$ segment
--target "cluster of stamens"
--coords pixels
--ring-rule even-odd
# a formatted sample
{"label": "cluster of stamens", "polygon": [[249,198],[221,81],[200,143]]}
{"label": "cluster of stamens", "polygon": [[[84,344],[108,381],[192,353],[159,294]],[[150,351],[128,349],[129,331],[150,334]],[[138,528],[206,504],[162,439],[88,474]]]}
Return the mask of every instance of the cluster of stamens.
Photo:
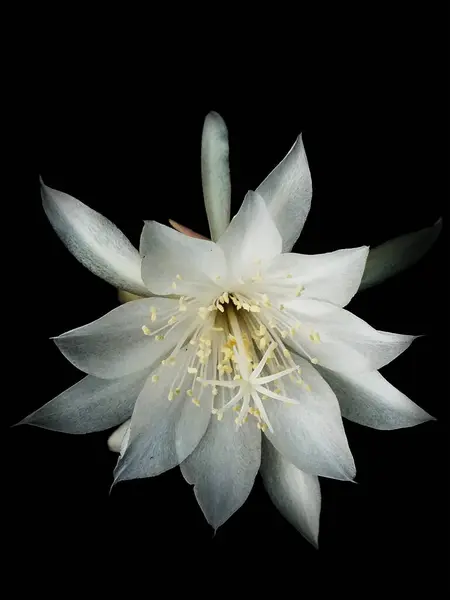
{"label": "cluster of stamens", "polygon": [[[225,291],[208,305],[198,307],[198,302],[194,297],[179,296],[177,313],[159,314],[155,307],[150,308],[149,323],[142,326],[143,335],[153,336],[156,341],[163,341],[176,327],[180,327],[180,334],[174,349],[161,363],[164,368],[178,366],[174,371],[174,380],[167,397],[170,402],[183,391],[196,406],[201,406],[202,399],[208,394],[213,413],[220,422],[225,412],[230,409],[238,413],[235,422],[238,427],[247,422],[250,415],[261,430],[272,429],[264,404],[275,400],[288,404],[297,404],[296,400],[289,397],[285,382],[287,377],[293,383],[308,392],[312,388],[303,380],[300,367],[295,363],[284,341],[295,336],[302,326],[280,303],[276,308],[267,294],[257,290],[263,279],[259,270],[256,276],[250,279],[254,287],[251,299],[246,293]],[[316,331],[309,331],[309,341],[320,343],[320,334]],[[304,350],[303,354],[315,365],[319,360]],[[298,284],[294,292],[295,298],[302,294],[304,287]],[[188,328],[183,321],[187,315],[191,316]],[[160,375],[152,375],[152,382],[157,383]],[[192,345],[194,351],[182,353]],[[292,275],[288,274],[286,279],[292,279]]]}

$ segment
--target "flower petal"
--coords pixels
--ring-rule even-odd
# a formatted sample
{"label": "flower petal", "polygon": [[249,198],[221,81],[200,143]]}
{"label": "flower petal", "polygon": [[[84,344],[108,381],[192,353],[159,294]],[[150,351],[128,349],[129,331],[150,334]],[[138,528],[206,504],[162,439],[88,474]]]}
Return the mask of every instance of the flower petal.
{"label": "flower petal", "polygon": [[302,230],[310,209],[312,193],[312,180],[301,135],[295,143],[285,158],[281,161],[256,190],[263,198],[275,223],[283,238],[283,252],[288,252],[292,249]]}
{"label": "flower petal", "polygon": [[274,446],[288,460],[301,470],[314,475],[319,475],[335,479],[348,480],[355,476],[355,466],[343,426],[338,402],[335,395],[330,387],[316,370],[309,363],[298,356],[293,356],[294,362],[301,367],[303,380],[310,388],[310,392],[303,386],[297,385],[286,379],[284,384],[287,397],[298,400],[298,404],[288,404],[269,399],[264,400],[266,411],[273,428],[273,434],[268,429],[265,433]]}
{"label": "flower petal", "polygon": [[212,417],[206,433],[195,450],[181,465],[181,471],[187,482],[195,486],[194,493],[201,509],[207,521],[215,530],[222,525],[243,505],[250,493],[257,473],[260,466],[261,454],[261,434],[253,422],[236,429],[232,413],[229,411],[224,413],[222,422]]}
{"label": "flower petal", "polygon": [[433,226],[425,228],[419,231],[400,236],[390,240],[374,248],[370,251],[360,289],[362,290],[382,282],[415,264],[432,246],[437,239],[442,229],[442,219],[439,219]]}
{"label": "flower petal", "polygon": [[[285,341],[291,348],[303,356],[317,358],[319,364],[333,370],[348,373],[358,373],[376,370],[389,363],[407,349],[417,336],[396,334],[376,330],[361,319],[349,312],[332,304],[307,298],[301,297],[297,300],[290,301],[285,304],[285,313],[295,322],[296,318],[301,324],[293,336]],[[313,341],[310,337],[316,331],[320,337],[320,342]]]}
{"label": "flower petal", "polygon": [[149,291],[142,281],[140,269],[140,258],[137,251],[125,236],[113,223],[72,196],[46,186],[41,179],[41,193],[44,210],[51,224],[62,241],[73,255],[87,268],[95,274],[114,286],[139,295],[150,296]]}
{"label": "flower petal", "polygon": [[201,158],[203,195],[211,234],[211,238],[214,242],[221,236],[228,226],[230,219],[231,185],[230,181],[228,133],[226,125],[221,116],[215,112],[210,112],[206,117],[203,128]]}
{"label": "flower petal", "polygon": [[22,420],[19,424],[28,424],[51,430],[74,434],[84,434],[108,429],[121,423],[131,415],[138,396],[142,389],[149,373],[148,369],[117,379],[100,379],[89,375]]}
{"label": "flower petal", "polygon": [[[90,324],[74,329],[53,339],[66,358],[79,369],[89,374],[108,379],[121,377],[151,366],[169,352],[186,332],[190,330],[194,317],[190,311],[183,313],[179,317],[177,300],[161,298],[138,300],[121,305]],[[177,314],[178,322],[171,326],[167,325],[169,316]],[[164,327],[160,334],[165,336],[163,340],[156,342],[154,333]],[[156,321],[151,321],[151,307],[156,309]],[[153,335],[144,335],[142,326],[147,326]]]}
{"label": "flower petal", "polygon": [[142,276],[145,282],[151,283],[153,292],[160,294],[179,294],[200,298],[206,295],[209,299],[223,292],[222,288],[218,286],[216,282],[224,279],[226,272],[226,263],[222,250],[213,242],[188,236],[151,220],[145,224],[141,238],[140,252],[143,257],[142,266]]}
{"label": "flower petal", "polygon": [[240,209],[233,219],[225,232],[216,244],[222,249],[226,257],[231,277],[236,279],[241,277],[245,278],[256,273],[260,269],[259,264],[263,264],[281,253],[282,239],[271,217],[263,200],[256,192],[248,192]]}
{"label": "flower petal", "polygon": [[351,249],[344,249],[328,253],[308,256],[300,254],[288,253],[280,255],[273,260],[265,271],[264,284],[267,294],[272,294],[272,286],[275,294],[280,294],[285,290],[302,285],[304,289],[302,296],[328,301],[340,306],[345,306],[357,292],[364,270],[369,250],[367,246]]}
{"label": "flower petal", "polygon": [[111,451],[119,453],[121,452],[125,441],[128,445],[128,439],[130,427],[131,419],[128,419],[112,433],[108,439],[108,446]]}
{"label": "flower petal", "polygon": [[[199,398],[199,406],[195,405],[186,394],[192,383],[192,376],[185,377],[183,383],[177,383],[177,379],[186,374],[187,367],[196,349],[190,347],[181,351],[176,364],[170,366],[160,366],[147,382],[138,399],[132,416],[129,439],[125,450],[117,465],[115,472],[115,484],[119,481],[155,476],[179,464],[192,452],[206,431],[211,416],[212,396],[205,390],[203,395]],[[174,393],[171,402],[168,395],[179,386],[179,393]],[[153,383],[152,378],[159,378],[157,383]]]}
{"label": "flower petal", "polygon": [[317,548],[318,544],[320,512],[321,508],[321,494],[318,476],[308,474],[298,469],[283,457],[268,440],[264,438],[261,465],[261,473],[264,485],[272,501],[283,516],[312,544]]}
{"label": "flower petal", "polygon": [[366,426],[384,430],[389,430],[414,426],[434,418],[388,382],[378,371],[360,374],[340,374],[322,368],[318,370],[334,391],[340,404],[342,415],[352,421]]}

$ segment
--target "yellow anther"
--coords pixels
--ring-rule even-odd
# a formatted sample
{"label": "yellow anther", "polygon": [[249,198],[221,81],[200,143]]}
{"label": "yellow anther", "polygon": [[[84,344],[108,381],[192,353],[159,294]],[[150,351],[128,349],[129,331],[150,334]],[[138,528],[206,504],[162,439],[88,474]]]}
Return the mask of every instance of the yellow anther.
{"label": "yellow anther", "polygon": [[275,388],[274,391],[276,394],[280,394],[281,393],[281,389],[279,388]]}
{"label": "yellow anther", "polygon": [[163,341],[165,339],[164,336],[165,335],[158,335],[156,336],[155,337],[156,341]]}
{"label": "yellow anther", "polygon": [[279,309],[280,311],[284,311],[285,309],[285,308],[284,304],[280,304]]}
{"label": "yellow anther", "polygon": [[220,275],[217,275],[215,278],[216,281],[219,281],[221,279]]}
{"label": "yellow anther", "polygon": [[281,336],[284,340],[287,336],[288,338],[289,332],[285,330],[281,330],[283,331],[280,331]]}
{"label": "yellow anther", "polygon": [[296,297],[299,297],[305,289],[304,286],[298,286],[295,291],[295,293]]}
{"label": "yellow anther", "polygon": [[302,371],[301,367],[298,367],[297,371],[296,371],[300,376],[302,372]]}
{"label": "yellow anther", "polygon": [[151,379],[152,383],[154,383],[158,382],[159,378],[159,376],[155,374],[156,375],[153,375]]}
{"label": "yellow anther", "polygon": [[188,371],[189,374],[194,374],[198,372],[197,368],[192,367],[188,367],[187,371]]}
{"label": "yellow anther", "polygon": [[289,358],[291,357],[291,354],[288,349],[285,348],[283,351],[283,353],[284,357]]}
{"label": "yellow anther", "polygon": [[142,330],[144,334],[145,335],[151,335],[151,332],[149,328],[145,325],[142,326]]}
{"label": "yellow anther", "polygon": [[175,395],[179,395],[181,391],[181,390],[178,386],[175,390]]}
{"label": "yellow anther", "polygon": [[192,397],[193,395],[193,391],[192,389],[188,389],[186,393],[189,397]]}
{"label": "yellow anther", "polygon": [[320,342],[320,336],[318,332],[312,331],[309,337],[310,337],[311,341],[318,343]]}
{"label": "yellow anther", "polygon": [[218,389],[215,387],[213,387],[212,390],[212,395],[215,396],[218,394]]}
{"label": "yellow anther", "polygon": [[177,274],[176,277],[177,280],[182,280],[182,278],[180,274]]}
{"label": "yellow anther", "polygon": [[184,303],[184,296],[181,296],[179,300],[179,309],[177,309],[181,312],[183,312],[187,311],[187,307]]}
{"label": "yellow anther", "polygon": [[248,303],[244,302],[242,304],[242,308],[247,311],[250,311],[250,305]]}
{"label": "yellow anther", "polygon": [[311,359],[311,363],[315,365],[319,363],[319,362],[318,358],[314,357],[312,358]]}
{"label": "yellow anther", "polygon": [[156,320],[157,316],[157,311],[155,307],[153,305],[150,309],[151,317],[150,317],[152,322],[154,322]]}
{"label": "yellow anther", "polygon": [[247,415],[245,418],[244,416],[243,423],[247,423],[248,419]]}
{"label": "yellow anther", "polygon": [[168,320],[168,324],[171,325],[175,324],[177,322],[177,318],[174,316],[173,316]]}
{"label": "yellow anther", "polygon": [[263,400],[267,400],[268,398],[268,396],[266,395],[262,395],[261,398]]}
{"label": "yellow anther", "polygon": [[167,361],[169,365],[174,365],[176,362],[176,358],[174,356],[170,356],[167,360]]}
{"label": "yellow anther", "polygon": [[237,374],[232,378],[235,380],[241,380],[242,378],[243,377],[239,374]]}
{"label": "yellow anther", "polygon": [[258,422],[257,425],[258,429],[262,430],[264,433],[267,429],[267,425],[264,423],[262,423]]}
{"label": "yellow anther", "polygon": [[190,345],[195,345],[197,344],[197,340],[193,338],[193,340],[192,338],[189,342]]}
{"label": "yellow anther", "polygon": [[174,288],[174,291],[177,287],[177,285],[175,281],[173,281],[171,286],[173,290]]}
{"label": "yellow anther", "polygon": [[221,297],[221,300],[226,303],[228,304],[229,302],[229,296],[228,292],[224,292]]}
{"label": "yellow anther", "polygon": [[168,395],[168,400],[171,401],[173,400],[174,396],[174,394],[172,390],[171,390]]}
{"label": "yellow anther", "polygon": [[289,279],[292,278],[292,274],[290,273],[288,273],[286,277]]}
{"label": "yellow anther", "polygon": [[192,403],[198,407],[200,407],[200,403],[198,399],[194,397],[192,399]]}
{"label": "yellow anther", "polygon": [[225,310],[223,306],[221,305],[223,304],[217,304],[217,308],[220,312],[224,313]]}
{"label": "yellow anther", "polygon": [[304,384],[304,386],[303,386],[306,391],[310,392],[311,390],[311,386],[308,384]]}
{"label": "yellow anther", "polygon": [[253,416],[258,417],[260,417],[260,411],[257,409],[253,409]]}

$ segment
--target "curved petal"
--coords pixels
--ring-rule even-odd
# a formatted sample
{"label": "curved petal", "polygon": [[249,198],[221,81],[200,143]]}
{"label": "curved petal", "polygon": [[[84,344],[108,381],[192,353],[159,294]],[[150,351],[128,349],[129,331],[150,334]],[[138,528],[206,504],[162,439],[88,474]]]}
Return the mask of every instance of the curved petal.
{"label": "curved petal", "polygon": [[19,424],[28,424],[51,430],[74,434],[84,434],[108,429],[121,423],[131,415],[138,396],[142,389],[149,373],[147,369],[118,379],[100,379],[89,375],[22,420]]}
{"label": "curved petal", "polygon": [[261,465],[261,473],[264,485],[272,501],[276,507],[289,523],[295,527],[307,540],[317,548],[318,543],[321,503],[321,494],[318,476],[308,474],[298,469],[283,457],[268,440],[264,438]]}
{"label": "curved petal", "polygon": [[200,298],[205,295],[209,298],[219,295],[224,291],[218,284],[226,276],[226,262],[222,251],[216,244],[211,241],[188,236],[156,222],[151,221],[146,223],[142,232],[140,250],[142,257],[142,277],[147,283],[151,283],[153,292],[160,294],[179,294]]}
{"label": "curved petal", "polygon": [[442,219],[439,219],[433,226],[425,228],[416,232],[403,235],[390,240],[370,250],[366,266],[362,280],[360,290],[371,287],[397,274],[413,265],[424,256],[438,238],[442,228]]}
{"label": "curved petal", "polygon": [[204,199],[212,240],[216,241],[226,229],[230,221],[231,186],[228,156],[229,156],[228,133],[226,125],[221,116],[215,112],[210,112],[205,119],[202,137],[201,162],[202,182]]}
{"label": "curved petal", "polygon": [[360,374],[344,375],[321,368],[320,372],[336,394],[344,417],[359,424],[378,429],[389,430],[414,426],[429,420],[433,420],[432,416],[427,413],[405,395],[388,382],[378,371]]}
{"label": "curved petal", "polygon": [[113,223],[72,196],[46,186],[41,179],[41,192],[43,208],[51,224],[62,241],[73,255],[87,268],[95,274],[114,286],[142,296],[149,296],[149,291],[142,281],[140,269],[141,261],[137,251],[125,236]]}
{"label": "curved petal", "polygon": [[[132,416],[128,443],[115,469],[115,484],[119,481],[155,476],[179,464],[192,452],[206,431],[211,416],[212,396],[206,389],[196,405],[187,394],[192,384],[192,376],[187,375],[187,367],[196,349],[181,351],[176,363],[171,366],[160,366],[147,382],[138,399]],[[184,376],[183,381],[179,380]]]}
{"label": "curved petal", "polygon": [[359,248],[349,249],[344,249],[328,253],[308,256],[299,254],[287,253],[280,255],[273,260],[265,271],[264,276],[264,287],[267,294],[272,295],[278,295],[289,292],[302,286],[303,290],[302,296],[327,301],[340,306],[345,306],[357,292],[364,270],[369,248],[364,246]]}
{"label": "curved petal", "polygon": [[226,257],[231,277],[235,279],[248,277],[257,274],[263,264],[281,253],[282,239],[272,219],[262,198],[256,192],[248,192],[240,209],[233,219],[225,232],[216,244],[222,249]]}
{"label": "curved petal", "polygon": [[[346,310],[328,303],[302,297],[297,300],[286,302],[284,312],[294,323],[296,319],[301,325],[291,338],[286,340],[287,345],[303,356],[310,357],[317,359],[319,364],[333,370],[348,373],[358,373],[376,370],[389,363],[407,349],[417,336],[396,334],[377,330],[373,328],[364,321]],[[320,341],[313,341],[310,336],[314,336],[314,332],[319,334]]]}
{"label": "curved petal", "polygon": [[355,476],[355,466],[343,426],[338,402],[335,395],[330,387],[316,370],[306,361],[295,355],[294,362],[302,368],[302,378],[309,388],[297,385],[289,380],[284,382],[285,396],[298,400],[298,404],[288,404],[269,399],[265,400],[266,411],[273,428],[273,434],[268,429],[265,434],[280,453],[298,468],[308,473],[336,479],[349,480]]}
{"label": "curved petal", "polygon": [[[179,306],[177,300],[162,298],[153,298],[133,301],[119,306],[94,322],[72,330],[53,339],[66,358],[79,369],[89,374],[108,379],[121,377],[151,366],[165,356],[190,329],[194,318],[191,311],[177,313]],[[169,327],[168,320],[172,315],[177,315],[178,321]],[[148,326],[152,335],[145,335],[142,326]],[[156,321],[151,321],[151,308],[155,309]],[[156,341],[154,334],[164,335],[164,340]]]}
{"label": "curved petal", "polygon": [[289,252],[300,235],[310,209],[312,193],[312,180],[301,135],[300,135],[286,157],[281,161],[256,190],[263,198],[275,223],[283,238],[283,252]]}
{"label": "curved petal", "polygon": [[237,429],[233,419],[233,414],[228,411],[224,414],[222,422],[212,417],[206,433],[195,450],[181,465],[181,470],[187,482],[195,486],[194,493],[201,509],[207,521],[215,530],[222,525],[243,505],[250,493],[257,473],[260,466],[261,454],[261,435],[254,423],[249,423]]}
{"label": "curved petal", "polygon": [[[109,437],[107,442],[108,444],[108,448],[113,452],[121,453],[123,446],[128,444],[128,440],[129,432],[131,421],[131,419],[128,419],[113,432]],[[126,444],[123,443],[126,442]]]}

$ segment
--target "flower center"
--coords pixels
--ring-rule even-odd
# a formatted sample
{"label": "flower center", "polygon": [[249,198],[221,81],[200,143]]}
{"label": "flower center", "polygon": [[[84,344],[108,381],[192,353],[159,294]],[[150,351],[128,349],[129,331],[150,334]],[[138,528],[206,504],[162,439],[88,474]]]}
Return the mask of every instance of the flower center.
{"label": "flower center", "polygon": [[[258,428],[273,430],[264,403],[278,401],[289,404],[297,403],[289,394],[285,379],[307,391],[312,389],[301,377],[301,369],[294,361],[283,340],[296,334],[301,325],[281,304],[276,309],[266,294],[255,292],[250,294],[246,291],[225,291],[207,306],[199,306],[194,298],[180,297],[177,312],[191,314],[195,311],[193,320],[188,321],[190,325],[182,328],[178,342],[171,354],[162,361],[163,368],[178,366],[174,371],[174,380],[168,396],[170,402],[183,391],[196,406],[200,406],[206,393],[212,402],[212,411],[220,422],[225,412],[231,409],[239,414],[235,419],[237,427],[247,423],[249,415],[255,419]],[[154,335],[156,342],[164,339],[163,333],[182,326],[177,314],[172,314],[167,323],[152,333],[145,324],[142,328],[145,335]],[[309,336],[312,341],[320,342],[320,335],[313,331]],[[150,321],[157,321],[156,309],[150,310]],[[317,364],[317,359],[304,352],[313,364]],[[156,383],[160,376],[155,373],[151,379]],[[191,377],[189,386],[186,391],[186,377]]]}

